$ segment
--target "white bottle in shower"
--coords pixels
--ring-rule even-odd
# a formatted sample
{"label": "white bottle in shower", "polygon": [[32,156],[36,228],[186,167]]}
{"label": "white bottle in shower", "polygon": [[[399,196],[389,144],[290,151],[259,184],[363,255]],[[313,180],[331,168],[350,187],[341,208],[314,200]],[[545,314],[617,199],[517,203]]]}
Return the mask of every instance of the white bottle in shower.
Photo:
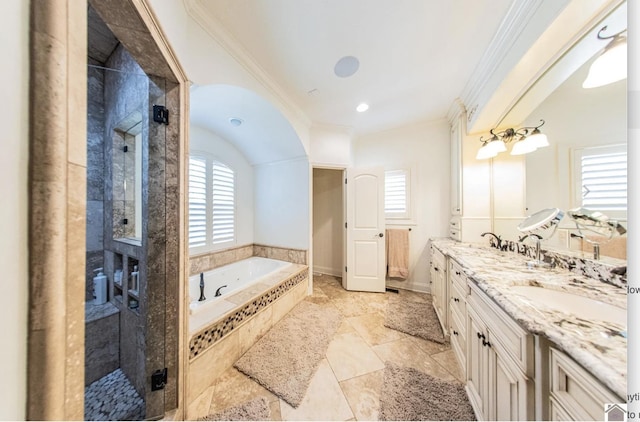
{"label": "white bottle in shower", "polygon": [[94,298],[94,305],[100,305],[106,303],[107,299],[107,277],[103,273],[103,268],[98,268],[93,271],[98,274],[93,278]]}
{"label": "white bottle in shower", "polygon": [[137,265],[134,265],[134,269],[131,273],[131,279],[130,290],[131,290],[137,294],[138,292],[138,288],[139,282],[138,278],[139,274]]}

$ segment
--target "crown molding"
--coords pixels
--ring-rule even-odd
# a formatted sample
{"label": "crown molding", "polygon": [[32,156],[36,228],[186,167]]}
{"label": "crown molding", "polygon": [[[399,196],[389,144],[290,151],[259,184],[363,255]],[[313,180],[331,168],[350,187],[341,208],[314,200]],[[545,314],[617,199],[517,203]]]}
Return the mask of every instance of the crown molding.
{"label": "crown molding", "polygon": [[284,90],[259,64],[244,47],[207,9],[203,7],[200,0],[183,0],[186,11],[190,18],[195,22],[209,35],[242,67],[259,83],[265,87],[278,101],[285,109],[303,122],[307,127],[311,126],[312,121],[290,97],[286,94]]}
{"label": "crown molding", "polygon": [[446,118],[449,124],[453,126],[455,122],[462,114],[466,113],[466,109],[464,103],[460,98],[456,98],[451,105],[446,115]]}
{"label": "crown molding", "polygon": [[511,5],[494,36],[462,92],[460,97],[465,105],[469,107],[477,102],[483,90],[488,83],[495,72],[500,66],[511,51],[511,49],[542,4],[545,0],[514,0]]}

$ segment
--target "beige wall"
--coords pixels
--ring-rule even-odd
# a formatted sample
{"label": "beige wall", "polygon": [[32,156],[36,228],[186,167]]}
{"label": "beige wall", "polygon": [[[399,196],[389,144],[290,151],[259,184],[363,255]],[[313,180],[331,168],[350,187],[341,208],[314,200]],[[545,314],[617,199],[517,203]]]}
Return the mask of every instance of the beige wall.
{"label": "beige wall", "polygon": [[8,106],[0,115],[0,123],[3,130],[2,140],[3,152],[0,156],[0,197],[2,201],[0,225],[0,267],[3,273],[4,282],[0,284],[0,318],[3,322],[3,345],[0,349],[0,375],[2,379],[0,390],[0,420],[20,420],[25,418],[26,392],[26,356],[28,283],[27,256],[27,221],[28,117],[28,88],[29,68],[28,51],[29,1],[4,2],[0,19],[0,47],[2,51],[3,63],[0,73],[5,82],[2,86],[2,97]]}
{"label": "beige wall", "polygon": [[313,271],[338,276],[342,276],[342,269],[344,265],[343,238],[344,233],[343,180],[342,170],[323,169],[315,168],[313,172]]}
{"label": "beige wall", "polygon": [[443,237],[447,236],[450,211],[450,132],[446,119],[432,122],[425,122],[360,137],[353,146],[355,167],[384,166],[385,170],[406,166],[410,166],[413,174],[412,199],[414,203],[413,214],[414,226],[403,225],[398,227],[412,228],[409,237],[410,246],[409,269],[409,278],[405,281],[387,282],[387,285],[421,291],[429,291],[429,250],[427,242],[430,237]]}

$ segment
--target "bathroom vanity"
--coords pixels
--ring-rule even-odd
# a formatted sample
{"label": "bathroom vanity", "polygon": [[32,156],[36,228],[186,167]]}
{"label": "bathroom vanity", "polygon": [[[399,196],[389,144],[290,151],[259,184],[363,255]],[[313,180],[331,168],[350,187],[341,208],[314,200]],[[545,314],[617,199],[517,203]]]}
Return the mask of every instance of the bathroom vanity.
{"label": "bathroom vanity", "polygon": [[625,403],[627,390],[626,281],[615,275],[610,279],[589,277],[558,266],[554,268],[534,267],[526,256],[477,244],[462,243],[449,239],[431,239],[431,278],[434,307],[455,354],[465,374],[467,394],[479,420],[603,420],[605,403]]}

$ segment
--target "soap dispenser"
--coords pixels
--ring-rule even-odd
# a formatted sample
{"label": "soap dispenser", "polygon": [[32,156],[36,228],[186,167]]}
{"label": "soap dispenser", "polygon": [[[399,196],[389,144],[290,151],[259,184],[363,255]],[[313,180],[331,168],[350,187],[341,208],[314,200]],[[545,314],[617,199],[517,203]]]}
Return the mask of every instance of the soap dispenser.
{"label": "soap dispenser", "polygon": [[94,296],[94,305],[100,305],[106,303],[107,299],[107,277],[103,273],[103,268],[98,268],[93,271],[98,274],[93,278]]}

